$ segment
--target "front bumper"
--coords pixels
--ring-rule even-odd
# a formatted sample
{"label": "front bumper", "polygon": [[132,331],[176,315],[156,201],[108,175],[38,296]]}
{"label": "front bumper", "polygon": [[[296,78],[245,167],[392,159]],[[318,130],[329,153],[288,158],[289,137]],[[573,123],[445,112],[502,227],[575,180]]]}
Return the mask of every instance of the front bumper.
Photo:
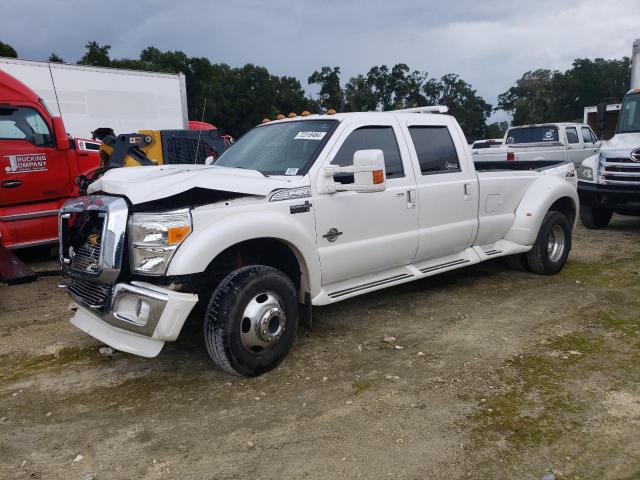
{"label": "front bumper", "polygon": [[83,301],[70,293],[78,310],[71,321],[75,326],[92,336],[118,350],[147,357],[153,357],[157,355],[166,341],[172,341],[176,339],[192,309],[198,301],[198,295],[173,291],[144,282],[116,283],[108,307],[103,312],[91,308]]}
{"label": "front bumper", "polygon": [[615,209],[621,209],[640,210],[640,186],[619,186],[598,184],[578,181],[578,193],[581,205],[585,205],[599,207]]}

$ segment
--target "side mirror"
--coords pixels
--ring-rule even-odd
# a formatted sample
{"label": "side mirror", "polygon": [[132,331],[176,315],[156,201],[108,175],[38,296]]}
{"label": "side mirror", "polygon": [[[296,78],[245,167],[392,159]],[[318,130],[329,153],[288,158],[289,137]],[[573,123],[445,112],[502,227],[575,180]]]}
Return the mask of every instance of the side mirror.
{"label": "side mirror", "polygon": [[327,184],[327,193],[333,193],[339,191],[354,191],[362,193],[371,192],[378,192],[386,190],[386,174],[383,151],[379,149],[372,149],[368,150],[359,150],[354,153],[352,166],[345,167],[333,166],[326,167],[325,174],[328,178],[340,173],[354,174],[354,184],[343,184],[334,182]]}
{"label": "side mirror", "polygon": [[70,144],[69,140],[64,123],[61,117],[52,117],[52,121],[54,133],[56,144],[57,150],[70,150]]}

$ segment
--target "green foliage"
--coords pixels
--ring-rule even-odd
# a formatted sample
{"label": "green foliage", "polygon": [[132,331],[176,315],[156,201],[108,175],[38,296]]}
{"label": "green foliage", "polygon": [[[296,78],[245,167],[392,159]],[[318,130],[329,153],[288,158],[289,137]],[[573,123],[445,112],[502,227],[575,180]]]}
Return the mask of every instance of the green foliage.
{"label": "green foliage", "polygon": [[548,122],[573,121],[582,118],[584,106],[597,105],[602,99],[621,98],[628,89],[630,70],[630,59],[625,57],[619,60],[591,59],[575,59],[571,68],[564,72],[541,69],[527,72],[508,90],[499,96],[497,108],[513,115],[513,125]]}
{"label": "green foliage", "polygon": [[51,53],[48,59],[49,62],[60,63],[64,63],[64,60],[59,56],[55,53]]}
{"label": "green foliage", "polygon": [[2,42],[0,40],[0,57],[18,58],[17,57],[17,53],[15,49],[10,45]]}
{"label": "green foliage", "polygon": [[506,132],[509,127],[509,123],[505,121],[501,122],[494,122],[488,125],[485,134],[487,138],[503,138]]}
{"label": "green foliage", "polygon": [[318,105],[321,110],[325,111],[332,108],[338,111],[343,111],[343,106],[344,102],[342,89],[340,83],[340,67],[333,67],[323,66],[320,71],[315,71],[309,76],[308,81],[309,85],[316,84],[320,85],[320,88]]}
{"label": "green foliage", "polygon": [[111,66],[111,61],[109,57],[109,51],[111,48],[110,44],[101,46],[97,41],[90,41],[85,45],[86,51],[82,58],[77,63],[81,65],[86,65],[107,67]]}

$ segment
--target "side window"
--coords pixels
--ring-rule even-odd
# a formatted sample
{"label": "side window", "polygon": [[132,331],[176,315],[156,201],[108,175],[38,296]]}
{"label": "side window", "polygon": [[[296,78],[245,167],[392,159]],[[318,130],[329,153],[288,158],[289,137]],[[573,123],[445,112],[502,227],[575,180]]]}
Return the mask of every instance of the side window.
{"label": "side window", "polygon": [[38,146],[53,146],[53,139],[47,124],[36,110],[30,108],[20,107],[15,108],[0,108],[0,138],[25,140]]}
{"label": "side window", "polygon": [[417,155],[421,171],[423,175],[431,174],[459,172],[460,168],[459,160],[456,149],[450,134],[446,126],[411,126],[409,130]]}
{"label": "side window", "polygon": [[[404,177],[404,171],[401,157],[397,141],[392,127],[388,126],[361,127],[353,131],[344,142],[333,160],[331,164],[342,166],[349,166],[353,164],[353,158],[354,154],[357,150],[368,149],[378,149],[382,150],[384,155],[386,175],[387,179]],[[341,174],[335,176],[335,180],[341,183],[353,183],[353,175],[349,174]]]}
{"label": "side window", "polygon": [[592,138],[592,142],[595,143],[596,143],[600,140],[598,138],[593,131],[589,128],[590,133]]}
{"label": "side window", "polygon": [[592,131],[587,127],[582,127],[581,130],[582,135],[584,144],[585,143],[594,143]]}
{"label": "side window", "polygon": [[579,143],[579,140],[576,128],[574,127],[568,127],[566,128],[566,132],[567,142],[570,144],[574,144]]}

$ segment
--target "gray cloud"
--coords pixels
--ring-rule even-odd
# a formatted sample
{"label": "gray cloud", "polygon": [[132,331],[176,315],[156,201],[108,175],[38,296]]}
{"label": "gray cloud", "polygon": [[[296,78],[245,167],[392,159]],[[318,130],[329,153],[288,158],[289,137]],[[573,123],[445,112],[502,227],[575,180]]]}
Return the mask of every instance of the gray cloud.
{"label": "gray cloud", "polygon": [[308,74],[324,65],[341,66],[344,80],[377,64],[407,63],[411,67],[437,77],[450,72],[458,73],[491,103],[525,71],[537,68],[565,69],[578,57],[618,58],[630,54],[632,40],[640,35],[640,5],[637,0],[602,1],[586,0],[563,3],[549,0],[533,1],[494,0],[490,1],[372,0],[296,0],[239,0],[223,2],[148,0],[112,0],[106,3],[80,0],[4,0],[2,7],[3,28],[0,39],[13,45],[23,58],[44,59],[53,51],[68,61],[75,61],[82,55],[85,43],[90,40],[112,45],[112,57],[136,57],[143,48],[152,45],[161,49],[182,50],[188,54],[238,66],[249,62],[265,66],[275,73],[297,76],[305,87]]}

